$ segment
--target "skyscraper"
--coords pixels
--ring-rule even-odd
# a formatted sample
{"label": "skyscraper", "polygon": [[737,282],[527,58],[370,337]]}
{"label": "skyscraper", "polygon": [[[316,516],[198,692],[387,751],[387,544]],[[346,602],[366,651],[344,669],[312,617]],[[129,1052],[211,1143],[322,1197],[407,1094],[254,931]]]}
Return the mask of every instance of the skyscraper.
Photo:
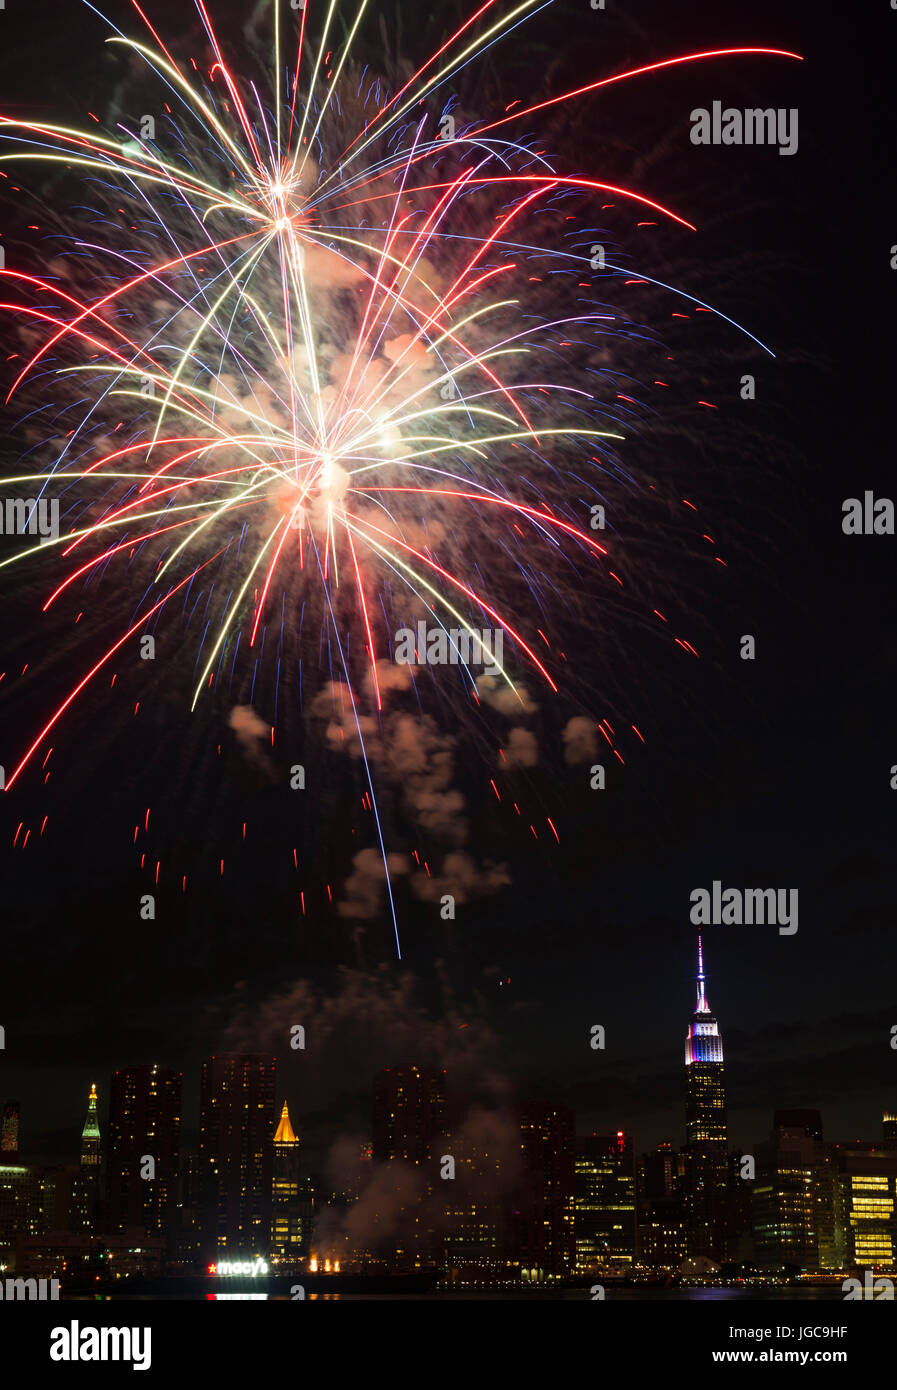
{"label": "skyscraper", "polygon": [[576,1140],[575,1175],[575,1232],[576,1270],[585,1273],[599,1272],[602,1268],[632,1265],[635,1257],[636,1233],[635,1169],[632,1138],[621,1131],[611,1135],[578,1136]]}
{"label": "skyscraper", "polygon": [[439,1159],[444,1150],[446,1123],[446,1077],[444,1069],[403,1063],[383,1069],[374,1076],[372,1115],[372,1160],[384,1199],[389,1201],[394,1218],[391,1228],[382,1235],[375,1233],[370,1245],[373,1254],[398,1267],[419,1268],[432,1262],[437,1254],[437,1240],[428,1211],[438,1174]]}
{"label": "skyscraper", "polygon": [[79,1169],[71,1175],[68,1225],[72,1232],[96,1232],[100,1229],[102,1199],[101,1186],[102,1150],[97,1108],[97,1094],[95,1085],[91,1085],[88,1103],[88,1109],[82,1132]]}
{"label": "skyscraper", "polygon": [[722,1040],[717,1021],[711,1012],[707,999],[701,935],[698,936],[697,1000],[685,1043],[686,1089],[686,1164],[685,1197],[687,1246],[689,1257],[705,1256],[720,1263],[726,1256],[726,1198],[728,1177],[726,1091]]}
{"label": "skyscraper", "polygon": [[812,1270],[836,1265],[834,1230],[835,1198],[835,1176],[831,1155],[823,1141],[821,1118],[817,1110],[782,1110],[775,1112],[770,1140],[756,1147],[757,1174],[753,1192],[753,1231],[757,1264],[774,1266],[789,1265]]}
{"label": "skyscraper", "polygon": [[641,1263],[658,1268],[677,1269],[686,1253],[682,1189],[686,1159],[684,1154],[674,1151],[671,1142],[663,1141],[654,1152],[643,1156],[638,1165],[639,1192],[637,1201],[638,1217],[638,1255]]}
{"label": "skyscraper", "polygon": [[309,1183],[303,1180],[300,1167],[300,1142],[291,1125],[287,1103],[284,1102],[279,1122],[273,1138],[273,1181],[272,1196],[271,1253],[284,1259],[297,1258],[308,1253],[313,1219],[313,1196]]}
{"label": "skyscraper", "polygon": [[853,1143],[834,1145],[833,1160],[836,1176],[835,1203],[835,1239],[838,1267],[849,1267],[894,1269],[897,1264],[897,1148],[886,1142],[857,1141]]}
{"label": "skyscraper", "polygon": [[444,1131],[446,1106],[445,1073],[443,1069],[407,1064],[386,1068],[375,1075],[373,1091],[373,1162],[401,1161],[410,1165],[421,1166],[429,1162],[434,1141]]}
{"label": "skyscraper", "polygon": [[518,1107],[522,1176],[515,1196],[512,1227],[514,1260],[519,1266],[522,1280],[532,1282],[562,1277],[572,1272],[575,1264],[575,1122],[572,1110],[565,1105],[542,1102],[528,1102]]}
{"label": "skyscraper", "polygon": [[443,1252],[441,1261],[447,1280],[456,1285],[487,1285],[508,1277],[508,1210],[507,1193],[517,1172],[519,1158],[517,1128],[507,1124],[504,1117],[482,1111],[469,1112],[458,1106],[450,1118],[446,1150],[454,1159],[454,1179],[439,1183],[436,1199],[442,1207]]}
{"label": "skyscraper", "polygon": [[142,1227],[147,1236],[170,1236],[176,1198],[180,1142],[182,1073],[155,1065],[139,1065],[116,1070],[111,1080],[106,1181],[106,1220],[109,1234],[124,1234],[129,1227]]}
{"label": "skyscraper", "polygon": [[16,1249],[24,1238],[44,1233],[53,1225],[55,1206],[55,1172],[44,1173],[38,1167],[1,1163],[0,1168],[0,1264],[7,1269],[14,1265]]}
{"label": "skyscraper", "polygon": [[267,1254],[270,1240],[276,1060],[273,1056],[261,1054],[218,1054],[202,1064],[199,1151],[202,1244],[203,1258],[212,1259],[223,1251],[245,1256]]}
{"label": "skyscraper", "polygon": [[18,1101],[10,1100],[4,1103],[2,1117],[2,1131],[0,1131],[0,1152],[3,1163],[15,1163],[19,1150],[19,1136],[20,1106]]}
{"label": "skyscraper", "polygon": [[97,1093],[95,1084],[92,1083],[88,1103],[88,1110],[82,1131],[81,1151],[80,1164],[83,1169],[99,1169],[101,1162],[101,1138],[97,1110]]}

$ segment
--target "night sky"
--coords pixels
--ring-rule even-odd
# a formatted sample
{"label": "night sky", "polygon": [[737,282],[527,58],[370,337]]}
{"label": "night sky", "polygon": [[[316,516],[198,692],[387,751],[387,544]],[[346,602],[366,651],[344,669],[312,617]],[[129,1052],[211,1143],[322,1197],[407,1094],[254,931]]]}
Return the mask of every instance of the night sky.
{"label": "night sky", "polygon": [[[47,787],[37,766],[4,798],[0,828],[4,901],[0,1020],[6,1029],[0,1096],[22,1101],[22,1151],[33,1159],[74,1160],[91,1081],[105,1104],[113,1068],[149,1060],[184,1070],[186,1143],[197,1127],[199,1061],[216,1050],[274,1051],[282,1065],[277,1087],[316,1164],[341,1135],[365,1136],[375,1067],[410,1060],[443,1064],[460,1094],[493,1106],[536,1094],[570,1102],[583,1129],[632,1131],[638,1149],[684,1140],[684,1035],[694,1004],[695,932],[689,921],[689,892],[712,885],[799,889],[800,931],[785,937],[770,926],[707,928],[708,996],[725,1040],[731,1145],[749,1147],[769,1129],[774,1107],[819,1107],[828,1139],[877,1138],[883,1109],[897,1109],[893,929],[897,914],[895,843],[897,728],[892,691],[897,655],[891,600],[897,537],[842,535],[844,498],[892,495],[892,332],[897,215],[888,160],[895,124],[885,105],[897,19],[883,1],[861,16],[814,2],[670,5],[561,0],[490,58],[485,115],[684,51],[752,44],[797,50],[803,64],[760,59],[700,64],[596,93],[552,126],[559,161],[644,190],[698,224],[697,234],[662,227],[628,242],[634,266],[707,299],[774,348],[775,362],[718,321],[673,323],[674,295],[650,299],[651,327],[684,361],[670,405],[649,389],[658,365],[652,349],[632,368],[647,403],[629,446],[632,471],[700,504],[699,523],[649,512],[629,555],[701,654],[698,661],[625,614],[606,615],[607,589],[584,593],[575,616],[571,687],[554,697],[529,681],[539,762],[505,778],[501,807],[488,784],[496,761],[454,705],[441,707],[472,854],[505,867],[510,882],[461,904],[452,924],[397,881],[401,966],[387,915],[340,916],[352,858],[371,838],[357,816],[358,768],[315,747],[322,725],[290,715],[297,692],[279,692],[278,743],[263,757],[249,756],[227,724],[234,700],[224,692],[188,713],[193,654],[170,643],[157,667],[91,688],[58,729]],[[3,573],[0,729],[7,772],[84,665],[90,644],[128,603],[114,571],[93,591],[89,631],[45,623],[40,613],[53,565]],[[9,114],[102,112],[119,70],[101,54],[103,25],[71,0],[7,0],[1,106]],[[712,103],[799,108],[799,152],[691,146],[688,113]],[[559,730],[582,712],[637,728],[602,793],[589,790],[586,766],[565,764]],[[5,190],[0,227],[9,265],[40,263],[34,206]],[[136,870],[132,833],[150,809],[140,846],[190,892],[161,887],[156,922],[140,922],[137,904],[149,878]],[[408,51],[446,32],[454,3],[427,20],[402,20]],[[388,793],[384,816],[396,850],[416,844],[406,808]],[[183,0],[154,0],[151,11],[174,44],[182,34]],[[315,772],[303,802],[286,785],[296,753]],[[392,25],[393,6],[378,6],[363,35],[365,59],[377,62],[379,12]],[[17,825],[50,815],[41,841],[12,850]],[[22,411],[10,406],[5,471],[15,471]],[[303,863],[309,913],[298,913],[294,847]],[[741,373],[757,374],[757,402],[738,399]],[[289,1026],[306,1025],[308,1052],[289,1051]],[[739,659],[741,635],[757,636],[757,660]],[[606,1051],[589,1049],[592,1024],[607,1028]],[[75,201],[60,181],[44,189],[49,200]],[[696,542],[706,528],[726,566]],[[270,723],[272,687],[256,702]],[[130,720],[136,690],[146,717]],[[24,189],[41,182],[18,166]]]}

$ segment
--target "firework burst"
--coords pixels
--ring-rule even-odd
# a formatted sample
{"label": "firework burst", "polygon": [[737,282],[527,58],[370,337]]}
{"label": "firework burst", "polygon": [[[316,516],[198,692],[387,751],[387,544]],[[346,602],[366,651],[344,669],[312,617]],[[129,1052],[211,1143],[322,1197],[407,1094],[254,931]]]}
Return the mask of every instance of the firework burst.
{"label": "firework burst", "polygon": [[[210,596],[197,651],[192,706],[241,659],[256,663],[270,624],[302,646],[320,684],[347,702],[366,773],[380,856],[389,864],[366,747],[392,677],[396,629],[423,616],[446,634],[464,633],[466,657],[443,673],[476,702],[483,629],[499,630],[508,642],[489,670],[525,708],[525,671],[556,693],[567,661],[551,642],[551,608],[588,565],[620,584],[606,540],[589,525],[590,502],[601,503],[608,478],[628,478],[621,451],[625,434],[593,379],[615,316],[567,292],[588,269],[589,252],[565,245],[559,226],[583,200],[626,201],[645,215],[690,229],[685,217],[648,196],[557,166],[528,132],[541,111],[670,66],[746,53],[796,57],[773,49],[710,50],[614,75],[483,122],[464,117],[450,93],[457,74],[544,5],[484,3],[390,93],[352,52],[368,6],[272,7],[273,47],[267,88],[234,68],[225,56],[206,0],[194,0],[209,45],[206,65],[177,57],[140,4],[132,0],[138,38],[114,29],[109,44],[142,61],[160,83],[171,118],[163,129],[82,129],[4,118],[2,164],[52,164],[81,175],[103,201],[102,236],[67,233],[68,247],[44,277],[7,268],[4,283],[27,350],[9,386],[9,398],[53,382],[69,405],[62,443],[49,460],[40,415],[23,429],[30,463],[4,484],[66,499],[63,533],[2,563],[58,560],[43,609],[104,585],[149,575],[126,623],[29,741],[6,783],[14,787],[77,697],[127,644],[150,632],[166,612]],[[533,292],[548,276],[558,287],[555,313],[534,312]]]}

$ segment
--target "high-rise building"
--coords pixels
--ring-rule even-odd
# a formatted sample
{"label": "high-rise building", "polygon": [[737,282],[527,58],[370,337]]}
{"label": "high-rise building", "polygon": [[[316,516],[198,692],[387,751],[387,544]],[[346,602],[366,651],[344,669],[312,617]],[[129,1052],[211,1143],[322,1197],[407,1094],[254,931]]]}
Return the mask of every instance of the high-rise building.
{"label": "high-rise building", "polygon": [[15,1164],[19,1151],[20,1103],[15,1100],[4,1101],[2,1116],[2,1130],[0,1130],[0,1161],[6,1164]]}
{"label": "high-rise building", "polygon": [[446,1149],[454,1164],[452,1180],[439,1183],[437,1197],[443,1208],[441,1220],[443,1235],[441,1262],[447,1281],[457,1286],[493,1285],[517,1280],[517,1272],[509,1268],[507,1191],[512,1185],[519,1161],[516,1126],[509,1126],[503,1116],[485,1111],[466,1112],[460,1108],[449,1120]]}
{"label": "high-rise building", "polygon": [[575,1268],[580,1273],[596,1273],[609,1267],[630,1266],[635,1259],[636,1241],[636,1184],[632,1138],[620,1130],[611,1135],[577,1136],[575,1148]]}
{"label": "high-rise building", "polygon": [[817,1111],[784,1110],[775,1112],[772,1132],[768,1141],[756,1146],[756,1178],[754,1183],[752,1219],[755,1259],[760,1266],[775,1267],[788,1265],[807,1270],[836,1267],[834,1237],[835,1188],[832,1158],[823,1141],[821,1117]]}
{"label": "high-rise building", "polygon": [[755,1155],[742,1150],[731,1150],[728,1157],[727,1217],[726,1232],[726,1258],[728,1262],[755,1265],[755,1249],[752,1231],[752,1219],[755,1179],[753,1174]]}
{"label": "high-rise building", "polygon": [[446,1081],[444,1069],[406,1064],[383,1069],[374,1077],[372,1127],[373,1140],[372,1153],[374,1163],[398,1161],[415,1166],[430,1164],[434,1142],[444,1131],[446,1112]]}
{"label": "high-rise building", "polygon": [[833,1146],[832,1153],[836,1176],[835,1238],[838,1267],[883,1268],[889,1270],[897,1269],[897,1149],[890,1143],[858,1142]]}
{"label": "high-rise building", "polygon": [[182,1151],[180,1157],[177,1199],[175,1207],[173,1236],[169,1240],[169,1259],[173,1266],[185,1270],[193,1270],[199,1265],[201,1258],[200,1222],[201,1210],[201,1189],[199,1155],[194,1151]]}
{"label": "high-rise building", "polygon": [[882,1119],[882,1129],[883,1139],[887,1141],[897,1141],[897,1113],[891,1112],[884,1112]]}
{"label": "high-rise building", "polygon": [[303,1179],[300,1164],[300,1142],[291,1125],[287,1103],[284,1102],[279,1122],[273,1138],[273,1180],[272,1197],[271,1254],[286,1260],[302,1257],[309,1252],[314,1212],[313,1195],[309,1182]]}
{"label": "high-rise building", "polygon": [[199,1148],[202,1249],[204,1259],[214,1259],[225,1250],[233,1255],[266,1255],[270,1241],[276,1063],[274,1056],[259,1054],[220,1054],[202,1063]]}
{"label": "high-rise building", "polygon": [[72,1171],[69,1180],[69,1207],[68,1218],[65,1224],[71,1233],[98,1234],[102,1227],[102,1198],[100,1173],[98,1169],[78,1166],[77,1170]]}
{"label": "high-rise building", "polygon": [[315,1213],[322,1207],[327,1207],[326,1225],[330,1232],[328,1249],[315,1251],[321,1258],[339,1259],[343,1269],[351,1266],[359,1268],[380,1263],[380,1256],[375,1249],[376,1239],[372,1239],[370,1230],[359,1231],[353,1222],[351,1227],[346,1221],[351,1210],[364,1194],[371,1194],[374,1169],[371,1142],[342,1146],[332,1169],[333,1181],[331,1186],[313,1194]]}
{"label": "high-rise building", "polygon": [[437,1239],[432,1220],[432,1196],[439,1177],[438,1161],[443,1151],[447,1119],[445,1070],[438,1068],[404,1064],[383,1069],[374,1077],[372,1115],[372,1163],[383,1201],[387,1201],[394,1215],[388,1231],[374,1232],[369,1253],[398,1267],[417,1268],[430,1264],[437,1258]]}
{"label": "high-rise building", "polygon": [[69,1183],[69,1205],[68,1228],[73,1233],[98,1233],[101,1226],[102,1212],[102,1160],[101,1137],[97,1109],[97,1093],[95,1085],[91,1085],[87,1113],[83,1127],[78,1171],[72,1174]]}
{"label": "high-rise building", "polygon": [[684,1154],[674,1151],[672,1144],[664,1140],[654,1152],[643,1156],[638,1163],[638,1262],[654,1268],[670,1271],[678,1269],[686,1253],[682,1189],[686,1162]]}
{"label": "high-rise building", "polygon": [[686,1172],[684,1189],[688,1256],[692,1258],[703,1256],[719,1262],[726,1258],[727,1199],[728,1173],[726,1090],[722,1040],[717,1021],[712,1014],[707,1000],[701,935],[698,937],[697,1002],[685,1043],[686,1085]]}
{"label": "high-rise building", "polygon": [[522,1280],[532,1282],[560,1278],[573,1272],[575,1262],[575,1122],[572,1110],[565,1105],[546,1102],[530,1102],[519,1107],[521,1178],[513,1205],[512,1252]]}
{"label": "high-rise building", "polygon": [[52,1170],[42,1170],[34,1166],[2,1164],[0,1168],[0,1265],[15,1269],[17,1256],[25,1238],[44,1233],[53,1226],[56,1215],[56,1173]]}
{"label": "high-rise building", "polygon": [[171,1234],[177,1191],[181,1122],[182,1073],[147,1063],[116,1070],[111,1079],[106,1175],[106,1221],[108,1235],[122,1235],[130,1228],[142,1227],[147,1236],[168,1238]]}
{"label": "high-rise building", "polygon": [[82,1168],[91,1169],[99,1169],[101,1165],[101,1138],[97,1110],[97,1093],[95,1084],[92,1083],[88,1101],[88,1109],[82,1131],[81,1152],[80,1163]]}

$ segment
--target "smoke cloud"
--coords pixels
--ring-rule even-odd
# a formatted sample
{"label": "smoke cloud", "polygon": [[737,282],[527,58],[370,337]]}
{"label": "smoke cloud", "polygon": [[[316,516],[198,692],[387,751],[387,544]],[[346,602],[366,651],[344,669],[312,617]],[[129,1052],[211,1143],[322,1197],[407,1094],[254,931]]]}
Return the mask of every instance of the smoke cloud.
{"label": "smoke cloud", "polygon": [[594,721],[582,716],[575,716],[569,720],[563,731],[562,736],[565,745],[564,756],[568,765],[574,765],[581,762],[592,761],[597,753],[597,735]]}
{"label": "smoke cloud", "polygon": [[267,778],[273,780],[277,775],[268,747],[271,728],[256,712],[251,706],[236,706],[231,712],[229,719],[229,726],[234,732],[241,750],[248,764]]}

